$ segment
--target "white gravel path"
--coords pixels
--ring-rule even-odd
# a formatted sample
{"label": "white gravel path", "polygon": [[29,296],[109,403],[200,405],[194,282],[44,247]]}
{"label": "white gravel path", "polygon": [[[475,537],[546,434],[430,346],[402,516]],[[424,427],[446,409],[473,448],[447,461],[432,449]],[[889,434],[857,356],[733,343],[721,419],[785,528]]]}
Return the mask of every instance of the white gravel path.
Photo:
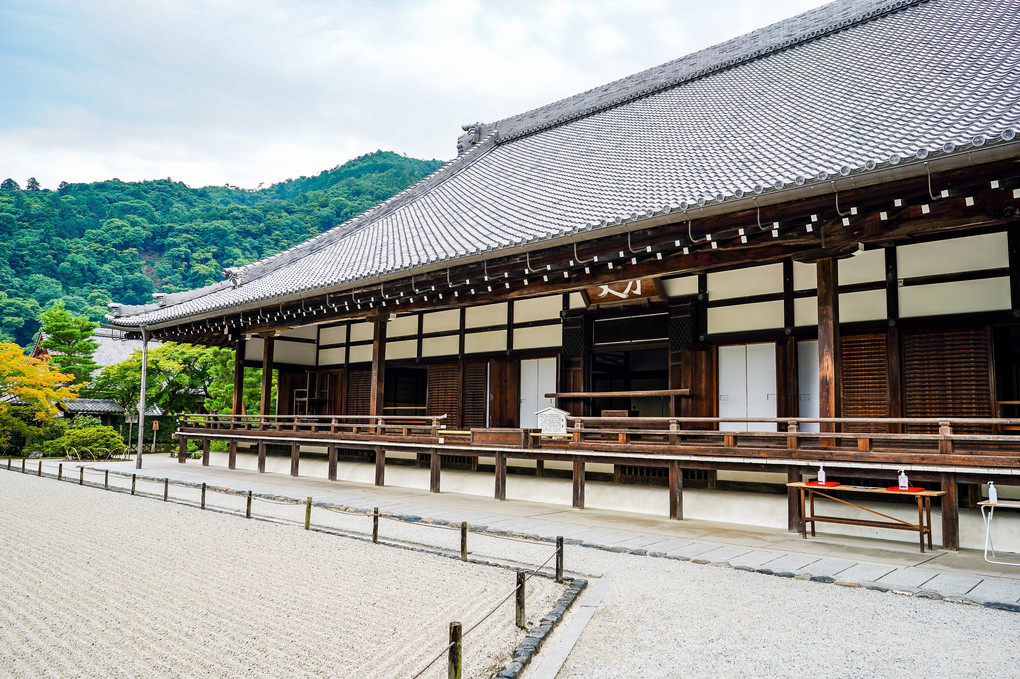
{"label": "white gravel path", "polygon": [[559,673],[557,679],[712,677],[922,677],[937,676],[976,677],[1017,676],[1020,666],[1020,614],[961,604],[783,578],[700,564],[571,548],[565,557],[571,566],[614,575],[608,592]]}
{"label": "white gravel path", "polygon": [[[261,522],[14,473],[0,472],[0,676],[21,677],[301,677],[324,676],[377,678],[410,677],[445,645],[449,620],[472,624],[512,589],[514,575],[508,571]],[[514,628],[511,602],[465,639],[466,677],[489,676],[524,635]],[[529,618],[548,612],[563,589],[545,578],[532,578],[528,592]],[[443,659],[426,676],[446,676]]]}

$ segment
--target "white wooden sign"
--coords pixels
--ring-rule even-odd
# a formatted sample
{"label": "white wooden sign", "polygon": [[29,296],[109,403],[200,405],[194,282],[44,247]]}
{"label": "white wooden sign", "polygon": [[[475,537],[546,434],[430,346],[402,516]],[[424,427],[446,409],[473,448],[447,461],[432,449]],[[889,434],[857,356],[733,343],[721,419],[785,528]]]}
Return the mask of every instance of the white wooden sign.
{"label": "white wooden sign", "polygon": [[549,407],[536,412],[538,426],[543,434],[567,434],[567,425],[566,418],[568,414],[566,411],[553,407]]}

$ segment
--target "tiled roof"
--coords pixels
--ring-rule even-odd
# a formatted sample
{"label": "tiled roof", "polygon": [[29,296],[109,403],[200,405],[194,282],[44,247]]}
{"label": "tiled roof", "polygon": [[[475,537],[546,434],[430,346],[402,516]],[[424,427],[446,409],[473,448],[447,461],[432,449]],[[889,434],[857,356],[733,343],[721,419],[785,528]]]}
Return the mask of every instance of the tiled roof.
{"label": "tiled roof", "polygon": [[229,270],[233,280],[164,298],[161,304],[122,308],[113,323],[123,327],[168,323],[194,315],[231,310],[281,297],[332,289],[422,267],[644,218],[693,205],[711,205],[739,198],[886,168],[911,160],[962,153],[991,144],[1012,142],[1020,127],[1020,16],[1014,0],[853,0],[834,3],[736,39],[549,106],[478,128],[477,142],[444,168],[369,212],[292,249],[252,265]]}
{"label": "tiled roof", "polygon": [[[112,400],[104,399],[81,398],[62,404],[64,409],[71,414],[115,414],[124,413],[125,409]],[[160,416],[163,414],[162,409],[157,406],[150,406],[146,412],[146,416]],[[138,409],[132,408],[133,412]]]}

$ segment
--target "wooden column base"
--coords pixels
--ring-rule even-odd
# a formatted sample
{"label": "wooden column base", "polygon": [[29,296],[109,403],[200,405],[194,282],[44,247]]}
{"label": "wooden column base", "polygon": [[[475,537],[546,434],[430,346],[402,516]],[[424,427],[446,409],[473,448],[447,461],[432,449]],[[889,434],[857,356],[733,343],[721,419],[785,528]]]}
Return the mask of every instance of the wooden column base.
{"label": "wooden column base", "polygon": [[236,462],[237,452],[238,446],[237,441],[230,441],[228,445],[228,468],[232,470],[236,469]]}
{"label": "wooden column base", "polygon": [[573,485],[572,504],[573,508],[584,509],[585,470],[585,461],[576,458],[573,462]]}
{"label": "wooden column base", "polygon": [[441,456],[437,451],[433,450],[430,454],[430,492],[435,493],[440,493]]}
{"label": "wooden column base", "polygon": [[187,439],[182,437],[179,439],[178,462],[184,464],[187,457]]}
{"label": "wooden column base", "polygon": [[202,445],[202,466],[209,466],[210,456],[210,445],[211,443],[209,439],[204,439]]}
{"label": "wooden column base", "polygon": [[299,467],[300,461],[299,444],[292,444],[291,449],[291,460],[290,475],[294,477],[299,476]]}
{"label": "wooden column base", "polygon": [[[803,517],[801,513],[800,491],[796,488],[791,488],[787,487],[788,499],[788,530],[791,532],[802,532]],[[789,466],[787,470],[788,474],[788,483],[796,483],[802,481],[802,475],[799,467],[795,466]]]}
{"label": "wooden column base", "polygon": [[257,468],[258,472],[263,473],[265,472],[266,460],[266,446],[265,442],[261,441],[258,444],[258,449]]}
{"label": "wooden column base", "polygon": [[328,480],[332,481],[336,481],[337,477],[337,447],[331,444],[328,448]]}
{"label": "wooden column base", "polygon": [[943,548],[949,550],[959,550],[959,502],[957,478],[955,473],[941,473],[941,489],[947,493],[941,498],[942,516],[942,540]]}
{"label": "wooden column base", "polygon": [[496,500],[506,500],[506,486],[507,468],[505,455],[502,453],[496,453],[495,460],[495,491],[494,496]]}
{"label": "wooden column base", "polygon": [[381,487],[385,485],[385,450],[381,447],[377,447],[375,450],[375,485]]}
{"label": "wooden column base", "polygon": [[682,471],[679,467],[677,461],[670,461],[668,469],[669,491],[669,514],[671,519],[678,520],[683,520],[683,490]]}

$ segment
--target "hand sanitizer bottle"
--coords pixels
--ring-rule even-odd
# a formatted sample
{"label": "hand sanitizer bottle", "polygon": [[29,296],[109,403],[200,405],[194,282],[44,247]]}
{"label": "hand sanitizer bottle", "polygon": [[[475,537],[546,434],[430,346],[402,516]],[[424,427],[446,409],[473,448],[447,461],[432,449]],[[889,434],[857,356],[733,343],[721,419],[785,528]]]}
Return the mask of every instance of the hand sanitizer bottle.
{"label": "hand sanitizer bottle", "polygon": [[826,482],[826,474],[823,465],[820,464],[817,474],[817,483],[823,486]]}
{"label": "hand sanitizer bottle", "polygon": [[908,478],[904,470],[900,470],[898,477],[898,486],[899,490],[908,490],[909,486]]}
{"label": "hand sanitizer bottle", "polygon": [[994,482],[988,482],[988,502],[992,504],[997,504],[997,491],[994,485]]}

